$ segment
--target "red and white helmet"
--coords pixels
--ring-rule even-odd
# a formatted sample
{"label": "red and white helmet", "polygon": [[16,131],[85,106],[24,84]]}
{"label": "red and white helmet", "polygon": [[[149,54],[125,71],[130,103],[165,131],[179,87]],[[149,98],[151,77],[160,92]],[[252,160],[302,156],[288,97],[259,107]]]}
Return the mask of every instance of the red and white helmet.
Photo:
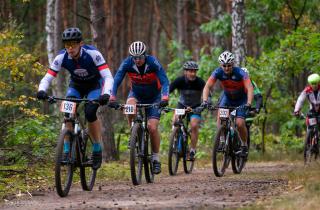
{"label": "red and white helmet", "polygon": [[218,59],[221,65],[222,64],[233,64],[234,62],[234,56],[231,52],[227,51],[225,51],[221,54],[220,55]]}
{"label": "red and white helmet", "polygon": [[146,50],[146,46],[143,42],[139,41],[136,41],[132,43],[129,48],[129,52],[131,56],[139,56],[145,54]]}

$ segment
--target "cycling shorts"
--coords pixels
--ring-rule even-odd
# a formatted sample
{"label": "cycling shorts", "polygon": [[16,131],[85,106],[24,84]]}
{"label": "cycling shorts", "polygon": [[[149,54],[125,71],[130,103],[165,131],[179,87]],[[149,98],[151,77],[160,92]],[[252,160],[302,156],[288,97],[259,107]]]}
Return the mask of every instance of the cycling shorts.
{"label": "cycling shorts", "polygon": [[[136,99],[137,103],[142,104],[150,104],[159,103],[161,100],[161,94],[159,94],[156,96],[152,98],[148,99],[143,99],[139,98],[132,90],[129,93],[128,98],[132,98]],[[148,121],[150,119],[156,119],[160,120],[161,113],[159,109],[160,108],[153,107],[149,107],[151,108],[146,108],[146,113]]]}
{"label": "cycling shorts", "polygon": [[[223,94],[220,100],[219,106],[230,106],[237,107],[243,105],[245,105],[247,102],[247,95],[243,95],[245,96],[237,100],[232,100],[229,98],[224,94]],[[238,109],[236,114],[236,118],[237,117],[245,119],[246,118],[246,114],[244,110],[242,109]]]}

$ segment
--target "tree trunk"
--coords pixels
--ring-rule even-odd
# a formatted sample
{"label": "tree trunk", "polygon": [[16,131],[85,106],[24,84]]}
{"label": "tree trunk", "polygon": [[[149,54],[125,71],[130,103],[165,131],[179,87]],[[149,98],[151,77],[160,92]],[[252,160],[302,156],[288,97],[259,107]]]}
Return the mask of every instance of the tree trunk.
{"label": "tree trunk", "polygon": [[[209,2],[211,17],[213,19],[219,20],[222,17],[223,11],[222,12],[223,6],[223,0],[210,0]],[[224,49],[226,48],[225,41],[223,38],[223,37],[216,35],[212,35],[211,39],[211,43],[212,41],[214,47],[220,47]]]}
{"label": "tree trunk", "polygon": [[[183,15],[184,7],[185,3],[184,0],[178,0],[177,3],[177,37],[178,43],[182,45],[184,43],[185,39],[184,35],[185,31]],[[183,58],[183,48],[180,48],[179,51],[179,57],[182,58]]]}
{"label": "tree trunk", "polygon": [[235,55],[235,65],[240,66],[245,64],[245,15],[244,4],[244,0],[233,0],[232,3],[232,50]]}
{"label": "tree trunk", "polygon": [[[91,29],[94,42],[105,58],[106,56],[106,42],[105,44],[106,38],[106,18],[104,8],[104,2],[99,0],[89,0],[91,15],[90,14],[91,23]],[[100,107],[98,114],[101,121],[102,127],[102,139],[104,152],[103,152],[105,160],[115,160],[117,156],[116,152],[113,126],[111,120],[113,117],[113,113],[106,107]]]}

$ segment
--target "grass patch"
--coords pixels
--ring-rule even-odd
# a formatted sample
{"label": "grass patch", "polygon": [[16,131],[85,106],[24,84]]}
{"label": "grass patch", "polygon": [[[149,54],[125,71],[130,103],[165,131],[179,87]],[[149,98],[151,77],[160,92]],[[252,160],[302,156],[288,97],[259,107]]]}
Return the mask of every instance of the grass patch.
{"label": "grass patch", "polygon": [[320,195],[320,162],[314,162],[305,167],[301,161],[298,163],[294,165],[296,165],[293,170],[287,172],[283,172],[280,176],[285,179],[288,179],[288,191],[279,197],[265,200],[266,201],[258,201],[255,205],[241,209],[280,209],[278,210],[294,209],[299,210],[304,209],[308,210],[319,209]]}

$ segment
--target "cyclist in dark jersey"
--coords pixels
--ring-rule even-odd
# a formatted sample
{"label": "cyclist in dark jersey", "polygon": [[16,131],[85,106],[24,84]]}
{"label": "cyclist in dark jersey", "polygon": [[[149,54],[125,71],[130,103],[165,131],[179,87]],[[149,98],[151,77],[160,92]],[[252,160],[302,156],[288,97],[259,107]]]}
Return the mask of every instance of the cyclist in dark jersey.
{"label": "cyclist in dark jersey", "polygon": [[[129,50],[130,56],[123,60],[115,76],[114,83],[110,100],[109,106],[114,108],[118,106],[116,99],[117,90],[126,74],[128,74],[131,81],[131,87],[126,104],[138,104],[136,103],[148,104],[159,103],[162,108],[168,105],[169,93],[169,82],[165,71],[158,60],[158,59],[153,56],[146,54],[146,47],[144,43],[140,41],[135,41],[130,45]],[[159,156],[160,146],[160,136],[158,128],[160,117],[159,108],[150,107],[146,109],[148,121],[148,129],[150,133],[152,149],[153,173],[158,175],[161,171],[161,165]],[[129,125],[131,125],[132,117],[128,117],[129,121]]]}
{"label": "cyclist in dark jersey", "polygon": [[[109,68],[101,53],[95,48],[95,47],[83,44],[81,31],[77,28],[67,28],[62,35],[62,39],[65,48],[59,52],[51,64],[46,74],[39,84],[37,98],[43,100],[47,98],[47,91],[52,81],[63,67],[71,74],[71,79],[66,96],[68,98],[81,98],[85,97],[91,100],[98,100],[101,105],[107,104],[110,96],[113,83],[113,78]],[[88,122],[89,133],[93,141],[93,150],[92,152],[93,166],[94,170],[101,166],[102,156],[102,151],[100,143],[101,139],[101,133],[100,122],[97,118],[96,113],[99,105],[91,103],[88,103],[85,108],[85,115]],[[70,150],[70,142],[65,138],[64,149],[64,159],[68,158],[68,154]],[[72,129],[71,123],[66,123],[67,128]]]}
{"label": "cyclist in dark jersey", "polygon": [[[193,61],[187,61],[183,66],[184,71],[184,75],[175,79],[170,85],[169,92],[172,93],[176,89],[178,90],[180,95],[177,107],[179,109],[188,107],[195,108],[199,106],[201,102],[202,91],[205,85],[205,81],[196,75],[199,68],[197,63]],[[189,155],[190,161],[195,159],[197,140],[198,142],[199,125],[201,121],[201,113],[194,113],[187,117],[190,118],[191,136],[191,146]]]}
{"label": "cyclist in dark jersey", "polygon": [[232,53],[228,51],[224,51],[219,57],[220,67],[214,70],[208,80],[204,89],[203,94],[203,102],[202,104],[205,108],[208,104],[208,99],[210,91],[213,87],[217,80],[219,80],[224,91],[222,98],[219,104],[221,106],[241,106],[241,109],[238,109],[236,115],[236,121],[237,127],[242,141],[241,152],[242,157],[246,157],[248,153],[247,138],[247,131],[245,121],[246,115],[248,111],[251,106],[253,98],[253,87],[249,77],[247,73],[238,67],[234,67],[234,57]]}

